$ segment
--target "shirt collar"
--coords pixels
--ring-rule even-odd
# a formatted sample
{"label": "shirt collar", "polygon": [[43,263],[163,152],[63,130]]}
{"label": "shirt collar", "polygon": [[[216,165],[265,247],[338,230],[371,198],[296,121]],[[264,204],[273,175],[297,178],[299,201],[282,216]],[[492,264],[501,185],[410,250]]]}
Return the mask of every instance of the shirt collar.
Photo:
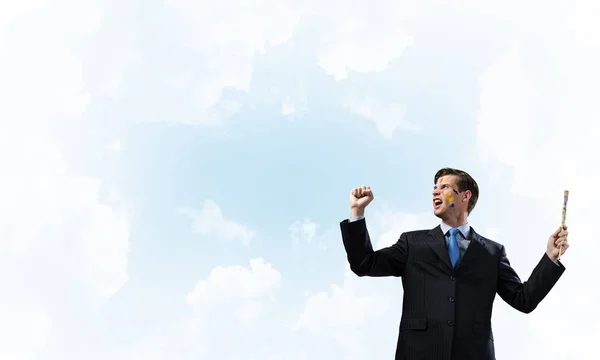
{"label": "shirt collar", "polygon": [[[470,225],[466,223],[459,227],[458,228],[459,230],[465,239],[469,239]],[[443,222],[440,225],[442,231],[445,236],[452,227]]]}

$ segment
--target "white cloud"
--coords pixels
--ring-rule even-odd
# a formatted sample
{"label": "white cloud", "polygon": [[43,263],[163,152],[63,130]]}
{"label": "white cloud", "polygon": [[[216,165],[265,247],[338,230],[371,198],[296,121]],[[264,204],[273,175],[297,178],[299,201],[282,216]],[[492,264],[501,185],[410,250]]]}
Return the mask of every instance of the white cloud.
{"label": "white cloud", "polygon": [[[0,179],[0,196],[3,200],[0,206],[0,243],[5,256],[33,257],[39,249],[48,248],[47,255],[53,256],[64,266],[73,266],[78,270],[60,281],[68,281],[78,277],[85,281],[90,302],[97,306],[108,299],[127,281],[128,223],[125,217],[109,206],[99,203],[100,180],[69,173],[65,160],[51,138],[45,134],[43,124],[37,127],[38,131],[32,132],[28,124],[31,118],[21,113],[15,113],[11,121],[3,121],[0,126],[0,160],[4,167],[4,174]],[[47,276],[60,274],[60,269],[44,271]],[[55,113],[50,112],[45,115],[50,117],[61,110],[57,109]],[[38,122],[44,118],[33,118]],[[75,100],[73,106],[79,106]],[[68,88],[62,93],[68,93]]]}
{"label": "white cloud", "polygon": [[203,81],[185,84],[195,95],[195,102],[202,115],[191,121],[199,123],[215,120],[214,108],[219,103],[223,89],[227,88],[248,91],[252,77],[252,59],[255,54],[263,52],[266,46],[275,46],[285,43],[291,36],[294,29],[300,20],[301,12],[294,4],[271,0],[259,3],[240,2],[233,0],[221,2],[181,0],[170,0],[165,3],[177,12],[181,19],[181,23],[192,30],[186,34],[185,44],[198,49],[207,60],[204,65],[199,64],[194,74]]}
{"label": "white cloud", "polygon": [[0,358],[19,360],[36,359],[47,344],[50,333],[50,321],[45,311],[34,305],[29,305],[17,304],[11,305],[0,303],[0,335],[3,340],[0,346]]}
{"label": "white cloud", "polygon": [[[0,51],[3,55],[0,59],[0,97],[3,101],[0,117],[5,121],[15,122],[19,119],[29,122],[51,121],[55,115],[64,118],[78,118],[90,103],[90,95],[82,92],[83,82],[83,71],[81,62],[72,49],[64,34],[70,34],[70,39],[80,39],[98,30],[102,17],[102,9],[92,4],[66,0],[52,3],[52,7],[44,1],[32,1],[19,5],[20,11],[16,11],[15,17],[0,19]],[[7,6],[2,5],[2,13]],[[8,8],[16,9],[11,4]]]}
{"label": "white cloud", "polygon": [[79,119],[89,106],[92,97],[84,90],[83,63],[72,45],[98,30],[104,11],[95,3],[72,1],[19,1],[0,4],[0,70],[0,161],[2,168],[0,179],[0,276],[3,286],[0,292],[0,316],[3,320],[0,326],[0,357],[9,359],[36,359],[45,353],[50,340],[56,341],[70,331],[83,331],[69,327],[67,318],[96,310],[108,301],[128,280],[129,222],[116,205],[108,205],[100,201],[101,180],[76,174],[68,165],[66,156],[56,135],[60,124]]}
{"label": "white cloud", "polygon": [[[266,354],[262,353],[251,340],[253,336],[261,334],[256,329],[264,318],[268,316],[277,301],[275,296],[281,285],[281,274],[270,264],[265,262],[263,258],[250,259],[250,266],[233,265],[229,266],[218,266],[212,269],[206,277],[198,281],[195,285],[184,297],[185,302],[193,309],[192,316],[166,324],[162,323],[157,332],[135,344],[127,344],[124,349],[108,351],[111,358],[126,360],[134,358],[157,360],[179,359],[188,360],[211,358],[234,359],[244,359],[285,358],[294,359],[294,353],[275,347]],[[230,346],[231,342],[236,342],[235,348]]]}
{"label": "white cloud", "polygon": [[295,105],[292,103],[289,97],[286,97],[283,102],[282,105],[282,113],[284,116],[288,116],[294,114],[296,111]]}
{"label": "white cloud", "polygon": [[386,138],[392,138],[395,131],[399,129],[411,132],[418,132],[422,129],[420,125],[411,123],[405,119],[406,109],[405,105],[390,103],[384,103],[372,95],[369,95],[363,98],[355,95],[350,95],[345,106],[351,109],[351,111],[374,122],[376,128],[381,135]]}
{"label": "white cloud", "polygon": [[319,224],[309,219],[305,219],[302,221],[296,221],[287,228],[293,241],[295,250],[301,248],[301,245],[306,244],[316,245],[321,251],[325,251],[329,248],[328,243],[333,238],[337,240],[339,230],[336,228],[320,229]]}
{"label": "white cloud", "polygon": [[519,160],[523,153],[523,147],[528,145],[530,141],[536,142],[539,125],[534,111],[531,107],[537,93],[535,88],[522,66],[520,53],[518,48],[514,47],[511,51],[496,61],[480,78],[481,93],[480,98],[480,109],[478,116],[477,139],[480,145],[486,149],[490,149],[499,160],[505,163],[512,163]]}
{"label": "white cloud", "polygon": [[[0,161],[3,165],[3,174],[0,178],[0,260],[4,268],[0,277],[7,286],[2,292],[10,293],[20,303],[24,301],[43,309],[45,304],[68,303],[80,296],[89,309],[96,309],[113,296],[128,279],[127,266],[127,256],[129,248],[129,226],[126,217],[110,206],[98,202],[101,181],[70,173],[57,147],[41,132],[33,133],[24,128],[26,124],[2,122],[0,126]],[[57,308],[53,306],[53,316],[70,312],[68,304]],[[76,284],[83,292],[55,291],[59,289],[69,288]],[[46,314],[40,326],[46,328],[52,314]],[[9,278],[17,273],[22,274],[22,282],[15,282]],[[48,286],[55,290],[47,294]],[[43,311],[32,309],[36,313]]]}
{"label": "white cloud", "polygon": [[390,299],[377,293],[370,294],[366,293],[357,293],[357,282],[353,280],[354,274],[346,270],[345,281],[342,287],[332,283],[330,290],[316,293],[309,296],[306,302],[304,311],[297,322],[294,326],[295,329],[299,329],[304,328],[318,335],[331,335],[337,332],[354,331],[360,328],[366,322],[365,318],[372,317],[384,314],[388,308]]}
{"label": "white cloud", "polygon": [[[588,1],[578,1],[569,9],[561,13],[561,17],[553,26],[561,31],[560,35],[548,40],[553,42],[553,47],[544,55],[553,61],[551,71],[538,76],[532,66],[524,67],[525,60],[529,63],[536,55],[523,45],[515,44],[512,49],[498,59],[481,77],[480,83],[482,90],[478,120],[478,140],[484,150],[490,153],[499,160],[515,169],[513,192],[549,201],[552,194],[562,194],[562,190],[569,187],[586,188],[598,174],[589,164],[589,159],[600,153],[600,148],[596,145],[595,134],[600,133],[600,125],[590,120],[598,117],[600,113],[595,100],[599,93],[595,84],[600,80],[600,72],[595,65],[600,58],[600,46],[590,39],[600,34],[600,26],[589,21],[589,17],[598,14],[597,3]],[[550,181],[530,181],[544,173],[551,176]]]}
{"label": "white cloud", "polygon": [[[566,12],[568,11],[569,3],[559,2],[546,2],[542,0],[530,0],[525,2],[517,0],[508,0],[501,3],[491,2],[483,2],[475,0],[460,0],[452,3],[453,9],[460,13],[465,13],[465,9],[472,18],[466,18],[465,21],[470,22],[474,19],[485,19],[492,23],[498,23],[502,25],[506,31],[514,33],[516,37],[533,36],[542,43],[552,44],[562,37],[564,28],[562,27]],[[538,17],[540,6],[544,6],[544,17]]]}
{"label": "white cloud", "polygon": [[187,303],[194,306],[197,312],[204,313],[209,309],[215,309],[225,305],[230,312],[240,320],[252,320],[257,318],[263,310],[264,301],[268,300],[273,291],[280,287],[281,277],[280,273],[269,264],[265,264],[264,259],[257,258],[250,261],[250,269],[241,266],[217,267],[213,269],[207,279],[198,282],[191,293],[186,296]]}
{"label": "white cloud", "polygon": [[392,60],[401,56],[407,47],[413,43],[412,37],[406,33],[404,22],[416,13],[416,2],[410,1],[387,1],[379,2],[377,6],[372,6],[367,2],[356,2],[349,6],[344,1],[324,2],[316,2],[310,14],[320,20],[320,42],[318,50],[318,64],[330,75],[339,80],[348,78],[348,70],[359,72],[379,72],[384,71]]}
{"label": "white cloud", "polygon": [[301,117],[308,112],[308,108],[305,99],[294,101],[290,96],[286,96],[282,103],[281,111],[282,115],[289,117],[289,118],[296,117],[298,118]]}
{"label": "white cloud", "polygon": [[[562,200],[562,190],[571,188],[571,198],[569,208],[582,206],[589,207],[593,206],[588,197],[577,195],[590,184],[599,173],[587,160],[600,150],[591,134],[599,133],[600,129],[597,124],[588,120],[598,111],[594,100],[589,98],[590,92],[597,91],[588,87],[579,87],[581,78],[600,78],[597,70],[590,68],[572,71],[573,79],[567,84],[559,100],[549,109],[544,108],[549,105],[538,97],[532,95],[536,88],[543,88],[551,85],[556,79],[549,81],[537,78],[537,83],[524,71],[519,51],[511,50],[508,54],[503,56],[484,73],[481,78],[482,93],[478,118],[478,143],[481,148],[496,159],[514,169],[513,176],[513,191],[517,194],[535,198],[551,204],[560,204]],[[547,118],[542,118],[543,114],[552,114]]]}
{"label": "white cloud", "polygon": [[[377,326],[389,311],[394,299],[389,290],[381,286],[377,287],[373,286],[369,287],[359,283],[354,274],[346,270],[344,283],[340,286],[333,283],[328,291],[323,291],[310,295],[305,302],[304,310],[292,328],[297,331],[307,331],[321,339],[333,342],[337,348],[336,353],[342,354],[347,359],[363,359],[369,355],[381,355],[378,351],[373,351],[364,339],[369,331]],[[391,345],[384,353],[389,354],[394,353]]]}
{"label": "white cloud", "polygon": [[246,226],[224,217],[220,208],[213,200],[205,200],[202,210],[198,210],[191,208],[183,208],[179,210],[194,221],[192,225],[195,232],[204,236],[213,236],[227,242],[234,241],[240,241],[243,245],[248,246],[255,235],[254,231],[250,230]]}
{"label": "white cloud", "polygon": [[120,138],[116,138],[118,139],[114,139],[107,147],[110,151],[115,152],[121,152],[122,148],[123,148],[122,143]]}
{"label": "white cloud", "polygon": [[432,213],[421,213],[415,214],[400,212],[392,212],[386,210],[375,213],[374,220],[375,229],[382,229],[379,236],[371,240],[378,239],[374,241],[376,248],[381,248],[393,245],[397,242],[402,232],[421,229],[431,229],[439,224],[439,219],[435,218]]}
{"label": "white cloud", "polygon": [[291,235],[295,242],[305,241],[310,242],[315,236],[317,232],[317,224],[307,219],[306,218],[303,222],[299,221],[294,222],[288,229],[290,231]]}
{"label": "white cloud", "polygon": [[[295,31],[305,26],[316,24],[319,38],[316,51],[318,65],[337,80],[348,78],[348,70],[359,72],[384,71],[392,60],[400,57],[413,41],[404,28],[404,21],[416,12],[415,1],[387,1],[374,8],[365,2],[348,7],[344,2],[303,2],[293,1],[285,2],[269,0],[265,2],[253,3],[230,0],[219,3],[187,0],[170,0],[165,3],[179,14],[184,46],[196,49],[206,60],[191,72],[184,74],[187,79],[203,79],[194,82],[178,77],[166,80],[194,93],[193,100],[200,112],[199,116],[192,118],[170,118],[163,120],[190,123],[211,123],[219,120],[218,106],[223,92],[227,88],[248,91],[251,83],[253,72],[252,60],[255,55],[263,52],[267,46],[278,46],[287,42]],[[282,106],[282,114],[289,115],[298,111],[298,106],[286,101]],[[389,131],[389,120],[383,122],[379,120],[385,131]]]}

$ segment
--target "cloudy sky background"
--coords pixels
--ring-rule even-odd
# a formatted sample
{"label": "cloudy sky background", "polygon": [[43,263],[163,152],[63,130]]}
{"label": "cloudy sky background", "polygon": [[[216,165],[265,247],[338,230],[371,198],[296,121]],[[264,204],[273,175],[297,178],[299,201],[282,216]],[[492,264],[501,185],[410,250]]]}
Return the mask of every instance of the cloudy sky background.
{"label": "cloudy sky background", "polygon": [[572,246],[564,258],[567,273],[533,314],[523,315],[497,300],[493,319],[498,359],[599,359],[600,317],[597,273],[597,206],[593,191],[598,184],[599,124],[600,3],[592,0],[565,2],[519,1],[361,1],[154,1],[0,0],[0,305],[0,358],[19,360],[141,359],[145,360],[214,359],[225,360],[392,359],[396,344],[402,291],[399,279],[357,279],[348,270],[337,223],[349,215],[347,199],[350,188],[368,183],[377,197],[368,210],[367,221],[377,247],[389,245],[404,231],[436,226],[429,204],[433,173],[443,165],[467,169],[480,183],[481,199],[469,222],[479,232],[505,244],[511,262],[524,281],[544,253],[546,240],[559,224],[563,189],[571,189],[568,218]]}

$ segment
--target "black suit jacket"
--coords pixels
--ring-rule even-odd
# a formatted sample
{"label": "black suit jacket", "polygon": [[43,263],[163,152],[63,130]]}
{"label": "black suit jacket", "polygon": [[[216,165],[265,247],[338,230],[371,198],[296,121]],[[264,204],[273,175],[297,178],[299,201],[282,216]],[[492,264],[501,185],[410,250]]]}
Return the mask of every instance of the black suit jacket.
{"label": "black suit jacket", "polygon": [[456,268],[452,268],[448,254],[444,234],[439,226],[433,229],[402,233],[396,244],[377,251],[373,250],[365,220],[352,221],[343,220],[340,225],[344,245],[351,270],[359,276],[401,276],[404,290],[402,317],[399,328],[399,334],[395,360],[492,360],[496,358],[491,323],[492,308],[496,293],[513,308],[525,313],[533,311],[560,278],[565,269],[561,263],[555,264],[545,253],[527,281],[523,283],[508,261],[504,246],[481,236],[471,227],[471,243]]}

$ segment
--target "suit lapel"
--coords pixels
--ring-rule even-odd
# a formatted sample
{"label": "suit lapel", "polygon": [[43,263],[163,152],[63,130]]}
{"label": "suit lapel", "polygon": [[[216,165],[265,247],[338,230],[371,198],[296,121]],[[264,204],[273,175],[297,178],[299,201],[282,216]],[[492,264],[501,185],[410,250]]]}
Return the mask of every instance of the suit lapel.
{"label": "suit lapel", "polygon": [[445,238],[440,226],[439,225],[428,232],[428,238],[430,245],[446,266],[452,271],[453,269],[450,261],[446,244]]}
{"label": "suit lapel", "polygon": [[[463,271],[467,268],[468,264],[478,258],[482,258],[482,256],[485,252],[485,246],[481,239],[480,235],[471,227],[470,236],[470,243],[463,257],[461,258],[456,267],[456,271],[462,270]],[[451,271],[455,270],[451,265],[444,235],[439,225],[428,232],[428,238],[429,244],[442,261],[448,268]]]}
{"label": "suit lapel", "polygon": [[484,243],[482,242],[479,234],[477,234],[473,228],[471,228],[470,239],[470,243],[464,255],[457,265],[456,270],[458,271],[468,267],[468,264],[477,259],[481,259],[485,249]]}

